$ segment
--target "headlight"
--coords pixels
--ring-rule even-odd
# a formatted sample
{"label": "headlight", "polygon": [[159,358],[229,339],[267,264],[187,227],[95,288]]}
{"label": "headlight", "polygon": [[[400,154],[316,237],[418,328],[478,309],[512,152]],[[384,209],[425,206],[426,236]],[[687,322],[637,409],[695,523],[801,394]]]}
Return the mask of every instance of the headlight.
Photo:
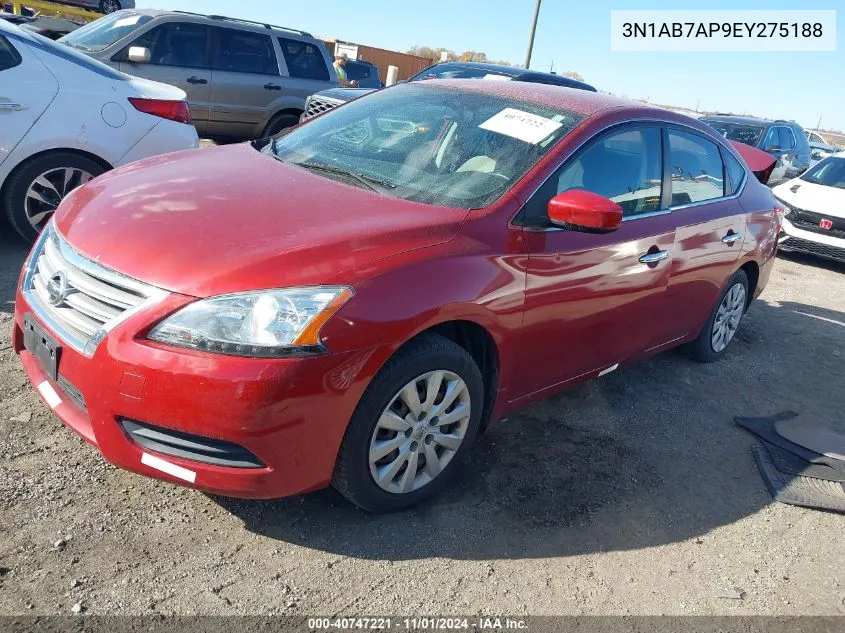
{"label": "headlight", "polygon": [[321,344],[319,334],[321,328],[353,295],[351,288],[339,286],[316,286],[310,287],[257,291],[225,295],[197,301],[183,308],[155,326],[148,336],[150,340],[175,346],[239,356],[268,358],[284,356],[297,351],[308,351]]}
{"label": "headlight", "polygon": [[785,202],[781,199],[775,196],[775,200],[783,207],[783,215],[788,216],[793,210],[792,206]]}

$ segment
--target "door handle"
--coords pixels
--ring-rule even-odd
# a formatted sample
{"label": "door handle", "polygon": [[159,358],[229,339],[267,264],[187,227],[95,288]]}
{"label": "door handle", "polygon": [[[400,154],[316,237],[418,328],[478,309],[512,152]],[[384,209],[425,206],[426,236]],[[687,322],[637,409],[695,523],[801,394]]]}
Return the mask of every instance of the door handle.
{"label": "door handle", "polygon": [[194,76],[187,78],[186,82],[193,84],[207,84],[208,80],[200,77]]}
{"label": "door handle", "polygon": [[669,257],[669,252],[665,250],[660,250],[658,251],[650,252],[643,255],[639,258],[639,262],[646,264],[655,264]]}
{"label": "door handle", "polygon": [[19,111],[27,109],[29,107],[18,103],[0,101],[0,110]]}
{"label": "door handle", "polygon": [[720,240],[726,244],[731,245],[743,237],[743,234],[734,232],[731,230]]}
{"label": "door handle", "polygon": [[265,90],[281,90],[281,86],[276,84],[270,83],[268,83],[263,86]]}

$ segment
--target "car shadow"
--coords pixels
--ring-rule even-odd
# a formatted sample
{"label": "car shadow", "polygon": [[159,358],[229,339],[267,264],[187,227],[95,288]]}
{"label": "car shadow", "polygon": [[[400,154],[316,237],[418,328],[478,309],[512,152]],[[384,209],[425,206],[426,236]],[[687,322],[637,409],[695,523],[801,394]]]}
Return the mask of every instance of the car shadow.
{"label": "car shadow", "polygon": [[838,261],[820,257],[810,254],[797,251],[778,251],[778,257],[800,264],[811,266],[839,273],[845,273],[845,262]]}
{"label": "car shadow", "polygon": [[420,507],[393,515],[373,516],[355,508],[332,489],[289,499],[256,502],[213,497],[216,502],[240,518],[249,530],[267,537],[343,556],[385,560],[437,557],[456,559],[536,558],[651,547],[698,538],[721,526],[739,522],[772,502],[749,452],[756,439],[733,423],[733,416],[764,416],[788,409],[830,420],[845,404],[838,349],[845,353],[845,314],[796,303],[772,303],[756,301],[728,354],[716,364],[696,364],[676,352],[668,352],[527,407],[490,428],[480,439],[454,482],[441,496]]}
{"label": "car shadow", "polygon": [[29,251],[29,245],[15,235],[9,227],[0,222],[0,312],[14,313],[14,303],[17,281],[23,264]]}

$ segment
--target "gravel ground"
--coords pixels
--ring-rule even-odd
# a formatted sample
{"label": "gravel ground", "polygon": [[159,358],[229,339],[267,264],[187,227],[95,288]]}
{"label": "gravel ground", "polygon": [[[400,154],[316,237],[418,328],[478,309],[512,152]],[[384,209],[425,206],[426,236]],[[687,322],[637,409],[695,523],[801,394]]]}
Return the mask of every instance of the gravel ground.
{"label": "gravel ground", "polygon": [[713,365],[698,365],[671,351],[525,409],[483,435],[456,486],[435,502],[402,514],[378,517],[360,513],[331,489],[296,499],[252,503],[219,498],[116,470],[60,423],[35,395],[9,346],[14,287],[26,250],[10,238],[0,238],[0,614],[150,614],[491,614],[845,614],[845,553],[842,516],[773,503],[749,454],[754,439],[731,423],[734,415],[767,415],[787,409],[821,417],[845,432],[845,342],[845,268],[806,258],[780,258],[766,292],[749,313],[726,359]]}

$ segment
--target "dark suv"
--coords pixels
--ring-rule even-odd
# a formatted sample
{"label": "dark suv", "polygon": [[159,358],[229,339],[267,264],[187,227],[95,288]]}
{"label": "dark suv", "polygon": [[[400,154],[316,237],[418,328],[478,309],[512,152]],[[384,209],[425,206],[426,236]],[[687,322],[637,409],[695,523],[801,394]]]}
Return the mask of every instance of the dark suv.
{"label": "dark suv", "polygon": [[364,89],[379,89],[385,86],[380,79],[378,69],[373,63],[362,60],[353,60],[349,59],[346,63],[345,68],[348,80],[357,81],[357,87]]}
{"label": "dark suv", "polygon": [[[435,79],[472,79],[516,81],[548,84],[579,89],[592,92],[597,92],[596,88],[586,83],[555,74],[496,64],[469,62],[443,62],[427,68],[406,80],[410,82]],[[374,91],[359,81],[359,88],[349,88],[329,89],[312,95],[306,102],[306,109],[299,120],[303,121],[350,101]],[[349,73],[349,79],[355,79],[353,75]],[[350,59],[347,63],[347,69],[352,62]]]}
{"label": "dark suv", "polygon": [[811,151],[803,127],[792,121],[779,120],[773,121],[750,117],[715,115],[700,118],[700,120],[710,125],[728,139],[756,147],[774,156],[778,161],[767,184],[774,185],[800,175],[809,168]]}

